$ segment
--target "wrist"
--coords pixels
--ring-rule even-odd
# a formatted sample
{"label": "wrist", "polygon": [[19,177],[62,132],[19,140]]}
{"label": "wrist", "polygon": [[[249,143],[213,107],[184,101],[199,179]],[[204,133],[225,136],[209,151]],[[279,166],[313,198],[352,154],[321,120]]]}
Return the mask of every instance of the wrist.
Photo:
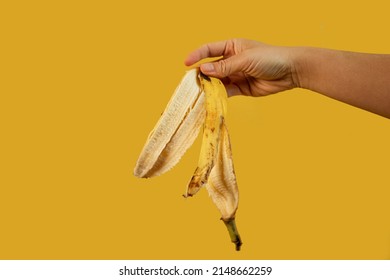
{"label": "wrist", "polygon": [[302,88],[309,89],[309,82],[310,78],[309,75],[310,71],[308,71],[309,66],[308,65],[308,55],[311,49],[307,47],[290,47],[290,65],[292,80],[294,87],[298,88]]}

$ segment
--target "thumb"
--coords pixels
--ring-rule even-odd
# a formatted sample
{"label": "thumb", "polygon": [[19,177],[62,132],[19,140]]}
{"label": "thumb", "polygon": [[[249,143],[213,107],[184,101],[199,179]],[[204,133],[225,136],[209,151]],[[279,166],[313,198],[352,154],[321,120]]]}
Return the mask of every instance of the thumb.
{"label": "thumb", "polygon": [[201,65],[200,68],[201,72],[207,75],[213,76],[219,78],[223,78],[244,70],[244,57],[243,58],[240,54],[233,56],[226,59],[211,63],[206,63]]}

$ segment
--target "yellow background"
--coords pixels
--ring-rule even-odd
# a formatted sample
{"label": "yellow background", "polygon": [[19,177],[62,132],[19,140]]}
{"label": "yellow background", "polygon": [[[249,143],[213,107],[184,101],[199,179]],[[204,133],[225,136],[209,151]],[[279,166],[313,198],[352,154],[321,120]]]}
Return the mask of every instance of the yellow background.
{"label": "yellow background", "polygon": [[389,177],[390,141],[390,120],[378,116],[305,90],[298,89],[265,98],[236,97],[229,99],[228,122],[241,198],[236,220],[244,243],[241,252],[235,252],[218,212],[204,190],[191,199],[184,199],[182,195],[196,165],[200,144],[199,138],[175,169],[160,177],[146,180],[133,178],[132,170],[147,136],[157,120],[186,69],[182,62],[189,52],[206,42],[241,37],[278,45],[304,45],[374,53],[390,53],[388,1],[234,1],[199,1],[2,1],[0,5],[0,123],[0,259],[390,259],[390,181]]}

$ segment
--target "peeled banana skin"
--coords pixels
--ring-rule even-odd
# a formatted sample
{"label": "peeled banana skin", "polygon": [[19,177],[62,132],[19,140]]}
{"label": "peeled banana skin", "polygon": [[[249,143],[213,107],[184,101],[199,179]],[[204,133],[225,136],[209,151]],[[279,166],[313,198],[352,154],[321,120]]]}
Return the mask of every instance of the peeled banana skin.
{"label": "peeled banana skin", "polygon": [[185,196],[193,196],[203,186],[208,182],[208,178],[217,160],[217,155],[219,148],[222,127],[226,110],[227,94],[221,81],[215,78],[205,76],[204,74],[200,73],[200,81],[206,96],[206,116],[203,128],[203,136],[201,149],[197,168],[190,182]]}
{"label": "peeled banana skin", "polygon": [[235,214],[238,207],[239,193],[234,168],[229,134],[225,122],[223,121],[220,138],[220,145],[219,145],[216,163],[210,174],[206,187],[212,200],[217,207],[221,214],[221,218],[227,227],[231,240],[236,246],[236,251],[240,250],[242,242],[235,223]]}
{"label": "peeled banana skin", "polygon": [[235,222],[235,216],[238,206],[238,188],[233,163],[230,140],[225,118],[227,110],[227,94],[224,86],[219,79],[206,76],[197,69],[192,69],[187,72],[176,89],[167,106],[156,125],[150,134],[135,166],[134,175],[142,178],[146,178],[160,175],[169,170],[178,163],[186,151],[193,143],[203,126],[202,144],[197,167],[187,187],[184,197],[192,196],[205,186],[213,202],[221,213],[221,218],[227,227],[231,240],[236,246],[236,250],[240,250],[242,243]]}
{"label": "peeled banana skin", "polygon": [[204,107],[205,97],[201,89],[200,84],[197,78],[199,70],[193,69],[186,73],[181,82],[176,89],[161,117],[148,137],[134,169],[134,176],[142,178],[147,178],[160,175],[166,172],[178,163],[188,148],[192,145],[198,134],[205,118],[205,111]]}

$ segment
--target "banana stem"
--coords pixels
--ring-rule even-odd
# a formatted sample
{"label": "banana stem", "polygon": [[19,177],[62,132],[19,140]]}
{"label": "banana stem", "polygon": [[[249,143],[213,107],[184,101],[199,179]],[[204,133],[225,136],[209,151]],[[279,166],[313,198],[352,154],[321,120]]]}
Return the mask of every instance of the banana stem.
{"label": "banana stem", "polygon": [[223,220],[223,221],[226,226],[230,236],[231,240],[235,245],[236,247],[235,246],[236,251],[240,251],[240,250],[242,243],[241,239],[236,226],[235,220],[234,218],[227,221]]}

